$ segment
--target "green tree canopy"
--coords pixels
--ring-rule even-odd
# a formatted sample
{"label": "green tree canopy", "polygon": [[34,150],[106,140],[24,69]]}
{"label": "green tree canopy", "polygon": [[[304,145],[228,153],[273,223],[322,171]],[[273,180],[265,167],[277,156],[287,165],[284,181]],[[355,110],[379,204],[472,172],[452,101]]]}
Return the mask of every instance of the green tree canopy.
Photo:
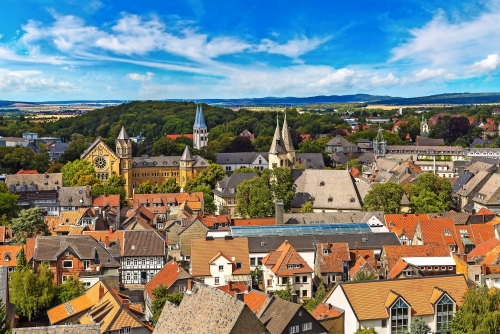
{"label": "green tree canopy", "polygon": [[151,181],[147,181],[142,183],[141,183],[135,191],[135,194],[149,194],[153,193],[153,187],[150,182]]}
{"label": "green tree canopy", "polygon": [[103,183],[93,187],[92,190],[92,194],[95,196],[107,194],[105,195],[119,195],[122,202],[125,200],[125,192],[124,187],[126,183],[125,179],[120,176],[116,175],[112,175],[108,180]]}
{"label": "green tree canopy", "polygon": [[151,321],[155,326],[161,313],[167,301],[176,305],[180,305],[183,298],[183,293],[177,292],[172,294],[168,292],[168,288],[161,284],[154,289],[153,292],[154,299],[152,303],[152,311],[153,317],[152,315]]}
{"label": "green tree canopy", "polygon": [[290,282],[290,278],[288,278],[286,286],[286,288],[281,290],[274,290],[273,292],[274,296],[275,296],[284,300],[292,302],[292,296],[293,292],[292,287]]}
{"label": "green tree canopy", "polygon": [[478,289],[470,288],[466,294],[462,305],[455,314],[451,323],[451,334],[496,334],[500,325],[500,290],[496,289],[490,290],[485,284]]}
{"label": "green tree canopy", "polygon": [[47,235],[47,226],[44,220],[42,215],[38,212],[38,207],[23,210],[20,211],[18,217],[12,219],[11,227],[14,237],[12,242],[18,244],[24,244],[27,238],[31,238],[33,237]]}
{"label": "green tree canopy", "polygon": [[313,203],[310,201],[308,201],[301,205],[301,208],[299,209],[299,213],[312,213],[314,212],[313,207]]}
{"label": "green tree canopy", "polygon": [[384,211],[384,213],[399,213],[401,209],[400,203],[404,192],[403,187],[399,183],[391,182],[384,183],[376,183],[372,184],[371,188],[365,196],[363,200],[363,211]]}
{"label": "green tree canopy", "polygon": [[59,285],[57,295],[57,299],[60,304],[67,302],[71,300],[84,294],[85,290],[84,284],[80,280],[76,279],[71,275],[63,284]]}
{"label": "green tree canopy", "polygon": [[81,134],[80,136],[76,137],[77,139],[71,141],[68,147],[64,152],[59,158],[59,162],[65,163],[79,159],[81,155],[89,145],[83,137]]}
{"label": "green tree canopy", "polygon": [[431,328],[428,326],[426,322],[420,319],[415,317],[411,323],[410,326],[410,330],[409,334],[427,334],[431,332]]}
{"label": "green tree canopy", "polygon": [[452,185],[448,179],[443,178],[431,173],[424,173],[419,176],[415,185],[411,188],[410,195],[410,199],[412,210],[417,213],[430,213],[447,211],[451,204]]}
{"label": "green tree canopy", "polygon": [[54,273],[45,265],[39,265],[35,273],[30,267],[18,267],[10,275],[10,285],[9,290],[10,300],[16,307],[16,313],[21,316],[25,316],[30,321],[43,315],[47,309],[51,307],[57,292],[57,288],[53,282]]}
{"label": "green tree canopy", "polygon": [[373,327],[368,327],[370,328],[364,327],[355,331],[354,334],[378,334]]}
{"label": "green tree canopy", "polygon": [[[63,175],[63,185],[66,186],[87,185],[87,184],[78,184],[86,177],[95,177],[95,170],[93,166],[90,162],[84,160],[76,159],[78,160],[71,161],[67,163],[61,168],[61,172]],[[89,186],[93,184],[88,184]]]}
{"label": "green tree canopy", "polygon": [[226,173],[221,165],[213,163],[208,166],[208,168],[203,171],[196,177],[188,181],[185,187],[187,191],[193,191],[192,189],[200,185],[205,184],[209,186],[213,190],[217,182],[223,179],[226,175]]}
{"label": "green tree canopy", "polygon": [[177,183],[176,179],[172,177],[170,178],[169,178],[164,182],[160,185],[156,186],[153,186],[153,190],[152,188],[153,193],[179,193],[180,191],[180,187]]}
{"label": "green tree canopy", "polygon": [[355,276],[351,277],[351,281],[368,281],[375,280],[376,278],[376,276],[374,272],[369,272],[364,270],[360,270]]}

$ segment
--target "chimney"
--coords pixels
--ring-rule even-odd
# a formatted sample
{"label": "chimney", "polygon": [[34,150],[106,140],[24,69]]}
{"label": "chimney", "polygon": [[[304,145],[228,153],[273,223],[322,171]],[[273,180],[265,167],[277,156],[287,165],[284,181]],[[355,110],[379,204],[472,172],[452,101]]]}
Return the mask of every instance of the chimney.
{"label": "chimney", "polygon": [[113,228],[111,225],[109,228],[109,234],[113,234]]}
{"label": "chimney", "polygon": [[229,292],[230,291],[233,291],[233,286],[232,281],[228,281],[228,285],[227,283],[228,287]]}
{"label": "chimney", "polygon": [[355,261],[357,261],[358,257],[358,242],[355,242]]}
{"label": "chimney", "polygon": [[107,234],[105,237],[105,242],[106,248],[108,248],[110,243],[109,238],[109,237]]}
{"label": "chimney", "polygon": [[279,199],[276,199],[275,202],[275,209],[276,221],[276,225],[283,225],[284,223],[284,216],[283,218],[284,210],[284,204],[283,200]]}
{"label": "chimney", "polygon": [[104,294],[104,288],[102,284],[101,284],[99,288],[99,300],[103,298]]}
{"label": "chimney", "polygon": [[238,300],[242,302],[244,302],[244,293],[236,293],[235,295],[237,299]]}
{"label": "chimney", "polygon": [[293,293],[291,297],[291,302],[296,303],[297,305],[298,301],[298,295],[295,293]]}
{"label": "chimney", "polygon": [[130,305],[130,300],[128,299],[122,299],[122,304],[124,308],[129,309]]}
{"label": "chimney", "polygon": [[188,290],[190,294],[192,290],[192,286],[193,282],[191,279],[188,279],[187,282],[187,292]]}

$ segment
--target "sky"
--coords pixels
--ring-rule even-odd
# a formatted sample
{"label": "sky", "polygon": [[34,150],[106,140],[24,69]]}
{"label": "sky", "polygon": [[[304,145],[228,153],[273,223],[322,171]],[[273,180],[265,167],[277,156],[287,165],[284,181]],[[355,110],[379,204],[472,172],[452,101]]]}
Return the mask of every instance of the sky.
{"label": "sky", "polygon": [[211,1],[195,0],[1,0],[0,5],[0,100],[32,101],[121,99],[125,100],[233,98],[338,95],[361,93],[408,97],[457,92],[500,92],[500,1],[396,0],[307,1],[287,0],[215,0]]}

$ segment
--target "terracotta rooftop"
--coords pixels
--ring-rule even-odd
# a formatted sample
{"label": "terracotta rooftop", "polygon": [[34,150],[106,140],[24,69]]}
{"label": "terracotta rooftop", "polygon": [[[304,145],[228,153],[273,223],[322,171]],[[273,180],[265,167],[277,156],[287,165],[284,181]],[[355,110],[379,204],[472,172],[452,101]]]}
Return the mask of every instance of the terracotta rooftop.
{"label": "terracotta rooftop", "polygon": [[485,257],[486,257],[487,254],[493,250],[499,245],[500,245],[500,240],[496,238],[492,238],[480,244],[475,247],[467,256],[467,261],[471,262],[474,261],[474,263],[477,259],[481,259]]}
{"label": "terracotta rooftop", "polygon": [[[298,252],[292,246],[286,239],[285,241],[276,251],[272,251],[262,260],[262,264],[268,266],[275,275],[280,276],[288,276],[300,273],[312,273],[313,271],[311,268]],[[298,264],[299,268],[295,268]]]}
{"label": "terracotta rooftop", "polygon": [[104,207],[108,206],[115,207],[119,207],[120,205],[120,195],[109,195],[103,196],[105,195],[102,195],[98,196],[93,196],[92,199],[92,206],[95,207]]}
{"label": "terracotta rooftop", "polygon": [[35,174],[39,174],[37,170],[26,170],[20,169],[16,174],[16,175],[20,175]]}
{"label": "terracotta rooftop", "polygon": [[276,219],[274,218],[251,218],[249,219],[233,219],[233,226],[265,226],[276,225]]}
{"label": "terracotta rooftop", "polygon": [[426,214],[385,214],[385,222],[386,226],[391,232],[395,232],[399,237],[403,234],[407,236],[410,240],[413,238],[416,226],[418,221],[424,219],[429,219],[429,216]]}
{"label": "terracotta rooftop", "polygon": [[387,275],[388,280],[389,279],[393,279],[399,276],[402,271],[407,267],[408,263],[401,258],[400,258],[396,264],[395,264]]}
{"label": "terracotta rooftop", "polygon": [[150,295],[151,300],[154,300],[153,290],[160,285],[162,285],[168,288],[173,284],[179,279],[184,279],[191,278],[191,275],[179,265],[176,262],[174,258],[164,266],[144,287],[145,291]]}
{"label": "terracotta rooftop", "polygon": [[13,267],[17,266],[17,256],[23,246],[24,245],[0,245],[0,266],[8,266]]}
{"label": "terracotta rooftop", "polygon": [[410,245],[388,246],[383,246],[382,255],[386,262],[387,270],[390,271],[396,264],[400,258],[405,257],[437,257],[450,256],[450,250],[448,246],[439,244],[428,244],[424,245]]}
{"label": "terracotta rooftop", "polygon": [[318,305],[311,314],[316,320],[320,321],[324,321],[329,319],[333,319],[337,318],[343,314],[344,312],[342,309],[335,307],[330,304],[326,303],[323,303]]}
{"label": "terracotta rooftop", "polygon": [[317,246],[316,257],[321,273],[339,273],[343,272],[343,263],[345,262],[349,263],[351,259],[350,257],[349,248],[347,243],[318,243]]}

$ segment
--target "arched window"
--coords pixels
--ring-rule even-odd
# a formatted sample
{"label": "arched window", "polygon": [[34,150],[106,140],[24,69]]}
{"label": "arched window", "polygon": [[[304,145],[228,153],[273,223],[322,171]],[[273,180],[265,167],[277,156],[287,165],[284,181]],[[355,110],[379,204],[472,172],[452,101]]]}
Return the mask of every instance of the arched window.
{"label": "arched window", "polygon": [[454,304],[452,300],[446,295],[444,295],[437,304],[436,311],[437,320],[436,318],[437,327],[437,331],[449,329],[450,322],[454,312]]}
{"label": "arched window", "polygon": [[409,307],[400,297],[393,305],[391,308],[391,334],[403,334],[409,330]]}

